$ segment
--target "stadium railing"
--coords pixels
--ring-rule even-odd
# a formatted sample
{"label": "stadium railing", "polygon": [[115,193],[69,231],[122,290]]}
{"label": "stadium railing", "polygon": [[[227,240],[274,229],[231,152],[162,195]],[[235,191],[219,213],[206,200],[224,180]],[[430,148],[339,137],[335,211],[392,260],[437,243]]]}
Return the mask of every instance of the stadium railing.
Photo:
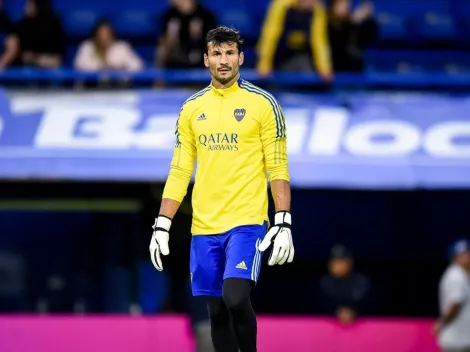
{"label": "stadium railing", "polygon": [[[0,85],[8,83],[25,84],[29,82],[44,81],[58,84],[69,81],[96,82],[103,80],[126,80],[138,84],[145,84],[160,81],[177,84],[207,84],[209,77],[209,72],[204,69],[174,70],[148,69],[133,73],[119,71],[99,72],[82,72],[67,68],[51,70],[28,68],[17,68],[0,71]],[[333,86],[362,86],[366,88],[385,85],[394,88],[414,88],[423,89],[431,87],[447,89],[470,87],[470,73],[408,72],[410,73],[380,72],[375,71],[361,74],[336,74],[332,82]],[[269,77],[261,77],[253,69],[245,69],[241,72],[243,78],[253,83],[274,84],[288,86],[320,86],[325,84],[318,75],[313,73],[275,73]]]}

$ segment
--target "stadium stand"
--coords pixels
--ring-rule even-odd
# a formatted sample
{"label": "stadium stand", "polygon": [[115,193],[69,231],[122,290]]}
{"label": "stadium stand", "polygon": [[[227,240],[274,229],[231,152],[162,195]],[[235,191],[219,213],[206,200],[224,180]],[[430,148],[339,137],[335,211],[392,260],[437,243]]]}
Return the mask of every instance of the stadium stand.
{"label": "stadium stand", "polygon": [[[367,66],[370,71],[405,72],[468,72],[470,68],[469,52],[470,36],[470,2],[458,0],[440,0],[418,1],[394,0],[374,0],[376,17],[380,25],[380,41],[375,48],[370,49],[367,56]],[[133,0],[131,8],[127,2],[112,2],[103,0],[61,1],[55,0],[55,7],[63,22],[69,41],[66,64],[70,65],[77,48],[78,43],[89,34],[95,22],[102,17],[109,17],[115,26],[120,37],[131,41],[139,53],[149,65],[153,63],[157,35],[159,31],[158,18],[168,6],[166,1]],[[229,4],[213,0],[203,0],[202,3],[212,10],[217,16],[219,23],[238,28],[247,40],[246,50],[248,65],[253,66],[255,58],[254,48],[269,1],[261,0],[255,2],[247,0],[238,0]],[[8,13],[15,19],[20,18],[24,4],[20,1],[7,0],[4,5]]]}

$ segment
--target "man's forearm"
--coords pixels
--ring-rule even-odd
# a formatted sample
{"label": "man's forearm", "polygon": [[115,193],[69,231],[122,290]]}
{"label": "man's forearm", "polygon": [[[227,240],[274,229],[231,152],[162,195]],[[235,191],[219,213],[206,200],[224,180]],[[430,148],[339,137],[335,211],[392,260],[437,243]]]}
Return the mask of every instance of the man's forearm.
{"label": "man's forearm", "polygon": [[181,203],[175,200],[166,198],[163,198],[161,204],[159,212],[159,216],[160,215],[173,219]]}
{"label": "man's forearm", "polygon": [[444,325],[446,325],[452,322],[457,316],[461,309],[461,304],[455,303],[451,305],[451,306],[447,312],[447,313],[442,316],[440,320],[440,322]]}
{"label": "man's forearm", "polygon": [[271,191],[273,198],[276,212],[283,211],[290,211],[291,200],[291,196],[290,183],[285,180],[278,179],[271,181]]}

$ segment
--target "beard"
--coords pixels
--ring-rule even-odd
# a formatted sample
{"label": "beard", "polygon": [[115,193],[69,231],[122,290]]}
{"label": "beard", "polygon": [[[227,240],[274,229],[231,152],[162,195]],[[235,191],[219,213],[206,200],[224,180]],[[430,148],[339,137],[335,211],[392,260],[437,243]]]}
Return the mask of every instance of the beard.
{"label": "beard", "polygon": [[232,79],[236,77],[238,73],[238,69],[232,68],[231,71],[227,72],[226,71],[223,75],[215,69],[212,72],[212,74],[213,78],[221,84],[224,85],[231,81]]}

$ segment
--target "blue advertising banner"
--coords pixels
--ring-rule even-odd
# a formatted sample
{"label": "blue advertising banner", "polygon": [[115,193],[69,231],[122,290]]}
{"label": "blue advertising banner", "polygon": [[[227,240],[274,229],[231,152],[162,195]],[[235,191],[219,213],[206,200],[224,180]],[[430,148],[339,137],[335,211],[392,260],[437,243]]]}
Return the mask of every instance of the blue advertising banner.
{"label": "blue advertising banner", "polygon": [[[289,160],[293,187],[328,187],[382,189],[387,188],[457,188],[470,187],[470,98],[456,96],[395,94],[311,95],[282,93],[275,95],[283,108],[287,123]],[[177,115],[184,100],[195,92],[184,90],[148,90],[144,91],[109,92],[0,93],[0,179],[134,180],[165,181],[175,141],[174,130]]]}

